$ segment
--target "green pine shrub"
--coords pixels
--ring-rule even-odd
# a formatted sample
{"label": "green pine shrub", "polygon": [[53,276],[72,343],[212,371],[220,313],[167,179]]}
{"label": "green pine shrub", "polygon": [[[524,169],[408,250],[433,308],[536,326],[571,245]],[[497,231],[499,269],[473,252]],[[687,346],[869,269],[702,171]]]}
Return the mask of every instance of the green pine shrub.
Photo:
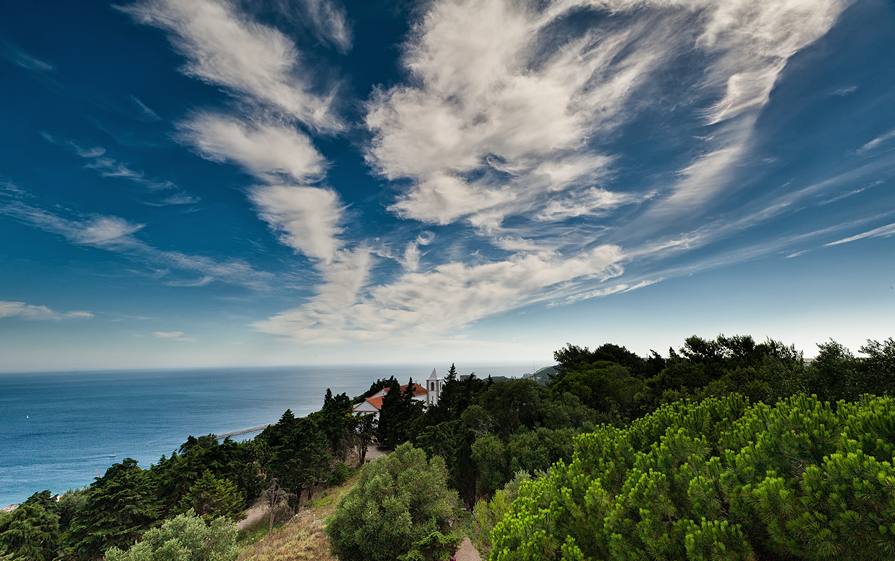
{"label": "green pine shrub", "polygon": [[733,394],[697,402],[684,401],[667,405],[621,429],[605,425],[576,439],[576,451],[570,463],[557,462],[545,477],[522,483],[512,506],[496,505],[491,509],[508,512],[490,533],[493,561],[557,559],[643,559],[745,560],[762,559],[824,560],[835,559],[881,560],[895,558],[895,469],[891,458],[895,443],[895,401],[886,397],[865,397],[862,402],[833,404],[800,394],[770,406],[760,403],[751,406],[743,396]]}

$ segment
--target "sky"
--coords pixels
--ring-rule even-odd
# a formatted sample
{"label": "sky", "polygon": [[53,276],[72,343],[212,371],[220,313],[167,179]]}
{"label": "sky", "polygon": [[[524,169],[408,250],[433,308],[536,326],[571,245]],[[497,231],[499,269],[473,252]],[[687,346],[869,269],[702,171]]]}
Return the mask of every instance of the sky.
{"label": "sky", "polygon": [[792,344],[811,357],[831,337],[857,353],[861,344],[895,335],[895,3],[888,0],[351,0],[84,0],[29,0],[0,6],[0,372],[247,365],[482,362],[548,365],[561,346],[618,344],[640,354],[680,347],[686,337],[742,334]]}

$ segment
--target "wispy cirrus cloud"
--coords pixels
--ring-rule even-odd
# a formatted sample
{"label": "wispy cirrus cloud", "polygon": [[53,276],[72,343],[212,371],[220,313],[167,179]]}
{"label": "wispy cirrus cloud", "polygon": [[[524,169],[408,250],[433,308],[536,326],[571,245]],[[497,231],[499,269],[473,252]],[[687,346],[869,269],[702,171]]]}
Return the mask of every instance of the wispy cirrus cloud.
{"label": "wispy cirrus cloud", "polygon": [[893,223],[867,231],[857,235],[845,238],[824,245],[833,246],[868,238],[889,237],[895,234],[895,223]]}
{"label": "wispy cirrus cloud", "polygon": [[[248,194],[259,215],[278,234],[281,242],[312,259],[328,264],[336,259],[343,242],[338,239],[343,211],[339,196],[334,190],[316,186],[325,176],[327,163],[297,122],[318,132],[331,133],[343,129],[343,123],[330,109],[333,92],[307,77],[306,66],[295,43],[277,29],[258,23],[229,3],[220,1],[146,0],[119,8],[143,23],[167,30],[172,42],[188,61],[184,73],[225,87],[248,106],[240,115],[198,111],[178,123],[178,140],[193,147],[208,160],[237,165],[263,182],[248,189]],[[323,0],[304,0],[313,23],[312,27],[339,48],[347,49],[350,44],[350,33],[345,22],[344,9]]]}
{"label": "wispy cirrus cloud", "polygon": [[[674,60],[702,51],[704,66],[679,78],[689,86],[674,103],[702,107],[703,126],[715,126],[702,152],[677,171],[678,181],[653,187],[652,212],[646,222],[652,227],[704,209],[707,203],[733,187],[731,183],[750,148],[755,120],[788,58],[828,31],[848,2],[833,0],[807,4],[798,0],[732,1],[687,0],[672,3],[614,0],[556,2],[543,7],[500,0],[445,0],[432,3],[406,42],[403,63],[414,80],[374,94],[369,103],[366,125],[374,136],[368,152],[368,162],[387,179],[409,178],[413,185],[389,208],[402,217],[443,225],[466,219],[486,233],[494,232],[508,216],[519,215],[558,220],[605,210],[564,203],[562,197],[579,199],[610,176],[615,157],[601,148],[602,140],[637,117],[639,112],[668,98],[668,92],[650,99],[654,81]],[[592,16],[594,25],[583,32],[571,22]],[[606,198],[614,195],[607,186],[599,186]],[[645,200],[644,194],[628,201]],[[545,173],[549,167],[562,173]]]}
{"label": "wispy cirrus cloud", "polygon": [[[337,341],[378,337],[401,330],[425,331],[426,325],[457,326],[542,299],[546,293],[561,304],[649,286],[667,275],[603,283],[621,273],[629,259],[653,259],[693,250],[792,210],[794,202],[810,196],[809,191],[722,220],[698,218],[735,189],[753,145],[755,124],[789,58],[827,32],[848,2],[830,1],[807,4],[798,0],[645,2],[638,0],[570,1],[539,5],[498,0],[440,0],[429,4],[405,41],[402,62],[409,80],[374,92],[367,103],[364,124],[372,136],[366,155],[367,163],[385,180],[410,180],[389,208],[397,217],[439,227],[465,223],[495,248],[512,253],[509,257],[485,257],[470,243],[445,257],[431,259],[422,271],[420,245],[410,240],[398,254],[405,271],[384,284],[358,289],[337,314],[329,304],[318,310],[319,299],[254,325],[263,331],[302,340]],[[693,131],[708,130],[684,164],[666,170],[665,178],[619,188],[615,178],[623,164],[611,140],[643,115],[682,108],[693,115]],[[618,248],[606,275],[578,275],[573,264],[589,255],[599,238],[629,240],[631,248]],[[563,280],[541,278],[534,288],[514,276],[523,263],[554,267]],[[464,289],[472,299],[493,289],[494,299],[473,304],[440,283],[463,285],[465,274],[478,279]],[[658,77],[672,66],[679,71],[674,92],[656,90]],[[485,271],[500,271],[511,280],[498,288],[486,278]],[[770,246],[753,246],[739,258],[750,259]],[[633,218],[621,224],[616,216],[622,208]],[[655,235],[671,225],[684,233]],[[691,66],[675,62],[683,59],[699,61]]]}
{"label": "wispy cirrus cloud", "polygon": [[29,320],[53,320],[78,319],[85,319],[94,317],[93,313],[84,311],[62,312],[56,312],[45,306],[40,306],[30,305],[22,302],[6,301],[0,301],[0,319],[5,318],[17,318]]}
{"label": "wispy cirrus cloud", "polygon": [[175,48],[187,59],[183,72],[198,79],[225,88],[249,103],[266,105],[321,131],[338,131],[344,126],[329,110],[333,94],[328,88],[320,91],[301,78],[307,68],[294,42],[276,28],[258,23],[244,13],[237,11],[231,2],[212,0],[142,0],[131,4],[115,6],[121,11],[127,13],[140,23],[164,29]]}
{"label": "wispy cirrus cloud", "polygon": [[251,265],[240,260],[219,261],[208,257],[158,249],[146,243],[135,236],[145,226],[116,216],[98,215],[86,215],[57,209],[53,211],[40,208],[18,197],[10,197],[0,205],[0,214],[6,215],[50,233],[61,236],[72,244],[114,252],[143,263],[162,268],[163,276],[168,276],[168,268],[184,273],[200,274],[203,281],[199,286],[214,281],[237,285],[256,290],[267,290],[274,277],[272,273],[255,270]]}
{"label": "wispy cirrus cloud", "polygon": [[137,107],[140,111],[144,119],[151,121],[160,121],[161,119],[158,114],[141,101],[140,99],[134,96],[131,96],[131,100]]}
{"label": "wispy cirrus cloud", "polygon": [[643,28],[578,35],[566,40],[552,26],[556,17],[523,4],[498,1],[474,2],[450,1],[434,3],[412,34],[403,61],[417,85],[398,85],[375,94],[369,103],[365,126],[374,134],[367,161],[387,179],[410,178],[414,184],[390,209],[403,217],[436,224],[448,224],[464,217],[487,232],[499,227],[506,215],[539,213],[543,220],[551,215],[540,212],[553,201],[552,194],[577,188],[589,189],[604,173],[613,158],[590,149],[587,139],[601,129],[610,130],[641,79],[660,58],[630,48],[642,37]]}
{"label": "wispy cirrus cloud", "polygon": [[258,207],[259,216],[280,234],[280,240],[286,245],[312,258],[320,260],[327,264],[338,258],[337,252],[343,243],[336,236],[342,231],[339,225],[342,218],[342,209],[335,191],[326,189],[285,185],[254,186],[250,191],[250,199]]}
{"label": "wispy cirrus cloud", "polygon": [[887,141],[895,138],[895,130],[890,131],[877,137],[863,145],[858,151],[859,153],[868,151],[872,150],[876,148]]}
{"label": "wispy cirrus cloud", "polygon": [[328,343],[426,337],[469,324],[484,317],[523,305],[546,300],[568,288],[567,284],[591,280],[604,280],[620,275],[623,256],[618,246],[600,246],[574,257],[565,257],[556,253],[518,254],[510,260],[471,265],[456,262],[440,265],[427,272],[405,272],[392,283],[374,287],[365,294],[361,292],[369,266],[365,264],[343,268],[338,278],[324,285],[327,289],[300,308],[279,314],[253,325],[260,331],[306,342]]}
{"label": "wispy cirrus cloud", "polygon": [[10,43],[4,41],[0,43],[0,54],[9,61],[25,69],[42,73],[51,72],[55,70],[55,66],[51,63],[41,59],[29,53],[23,49]]}
{"label": "wispy cirrus cloud", "polygon": [[81,158],[87,161],[85,167],[96,171],[103,178],[118,178],[128,180],[152,193],[156,192],[175,191],[175,193],[164,196],[154,201],[144,201],[144,205],[157,206],[194,204],[200,201],[198,197],[186,194],[174,182],[149,177],[142,171],[135,170],[127,164],[108,156],[105,148],[98,146],[86,148],[70,140],[62,140],[46,132],[40,134],[47,142],[68,148]]}
{"label": "wispy cirrus cloud", "polygon": [[174,331],[176,332],[157,332],[152,333],[155,338],[171,340],[177,341],[192,342],[194,343],[198,341],[196,338],[186,337],[184,332]]}
{"label": "wispy cirrus cloud", "polygon": [[276,0],[274,3],[280,15],[284,16],[310,30],[311,34],[320,42],[332,46],[343,54],[350,50],[352,43],[352,32],[348,22],[345,8],[341,3],[334,0],[300,0],[296,2],[288,0]]}
{"label": "wispy cirrus cloud", "polygon": [[591,290],[568,296],[558,301],[552,302],[547,307],[554,307],[568,305],[584,300],[595,298],[600,298],[615,294],[628,292],[649,286],[663,280],[661,277],[657,279],[643,280],[634,284],[620,283],[607,287]]}

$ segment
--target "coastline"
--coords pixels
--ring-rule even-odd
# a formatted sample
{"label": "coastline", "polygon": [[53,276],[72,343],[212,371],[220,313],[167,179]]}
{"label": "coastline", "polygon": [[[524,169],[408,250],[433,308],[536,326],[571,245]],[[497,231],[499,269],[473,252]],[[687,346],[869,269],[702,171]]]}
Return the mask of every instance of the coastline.
{"label": "coastline", "polygon": [[[89,485],[113,464],[129,456],[145,468],[177,450],[189,437],[216,434],[221,436],[275,423],[288,408],[298,417],[320,410],[326,390],[358,396],[379,378],[422,379],[432,371],[431,365],[321,366],[133,371],[1,374],[0,383],[0,448],[5,452],[0,460],[0,507],[23,502],[34,493],[49,489],[54,495]],[[481,367],[476,370],[499,375],[521,375],[525,366],[508,365],[500,367]],[[450,363],[437,368],[446,370]]]}

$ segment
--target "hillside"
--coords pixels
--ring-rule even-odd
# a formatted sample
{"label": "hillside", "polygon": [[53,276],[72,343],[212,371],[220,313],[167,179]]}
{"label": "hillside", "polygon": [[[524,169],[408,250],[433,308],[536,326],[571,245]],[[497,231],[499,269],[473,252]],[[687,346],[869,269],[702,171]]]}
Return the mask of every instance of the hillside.
{"label": "hillside", "polygon": [[550,381],[550,376],[557,374],[557,368],[554,366],[548,366],[540,369],[533,373],[525,373],[522,378],[534,380],[540,384],[545,385]]}
{"label": "hillside", "polygon": [[330,553],[329,539],[324,530],[325,520],[333,511],[338,498],[352,486],[357,479],[353,478],[340,486],[324,491],[320,497],[312,501],[307,508],[303,508],[293,519],[265,535],[263,535],[267,522],[265,518],[244,531],[250,542],[254,533],[264,536],[249,545],[239,557],[237,561],[291,561],[295,560],[338,561]]}

